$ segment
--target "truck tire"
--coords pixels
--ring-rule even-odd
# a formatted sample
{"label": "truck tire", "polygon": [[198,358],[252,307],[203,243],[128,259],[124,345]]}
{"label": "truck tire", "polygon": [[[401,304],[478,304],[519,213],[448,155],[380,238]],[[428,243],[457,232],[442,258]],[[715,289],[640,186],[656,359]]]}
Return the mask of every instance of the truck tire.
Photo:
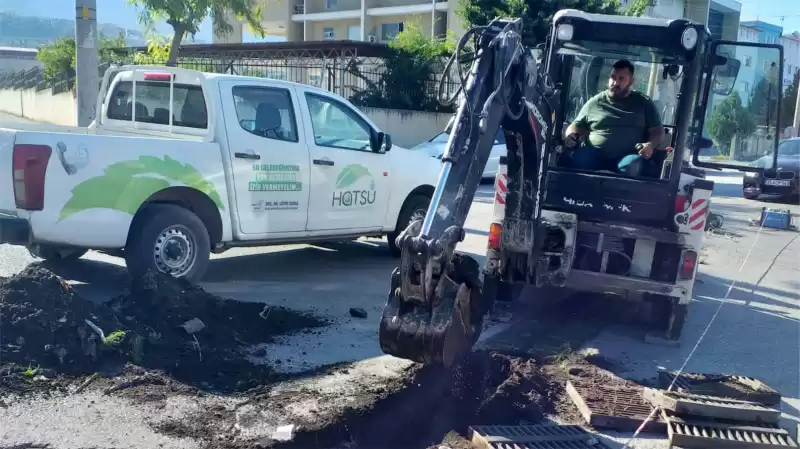
{"label": "truck tire", "polygon": [[28,251],[32,256],[40,258],[46,261],[55,263],[64,262],[69,262],[77,260],[87,253],[88,249],[67,248],[61,249],[57,247],[49,245],[33,245],[28,247]]}
{"label": "truck tire", "polygon": [[400,257],[401,253],[400,248],[396,245],[395,240],[403,230],[405,230],[410,223],[418,218],[424,218],[430,203],[431,198],[420,194],[416,194],[409,197],[401,210],[399,215],[396,230],[387,235],[388,243],[391,254],[395,257]]}
{"label": "truck tire", "polygon": [[194,213],[185,208],[169,204],[155,204],[146,207],[136,221],[135,229],[132,229],[125,250],[125,259],[129,273],[134,277],[140,277],[150,270],[157,271],[193,282],[198,281],[203,275],[207,268],[210,255],[210,239],[206,226]]}

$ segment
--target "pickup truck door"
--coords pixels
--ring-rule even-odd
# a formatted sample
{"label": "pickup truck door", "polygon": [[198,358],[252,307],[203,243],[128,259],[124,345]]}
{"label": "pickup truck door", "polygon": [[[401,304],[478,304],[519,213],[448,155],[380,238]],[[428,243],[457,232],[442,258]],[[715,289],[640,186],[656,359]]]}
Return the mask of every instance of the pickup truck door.
{"label": "pickup truck door", "polygon": [[303,104],[302,113],[310,153],[312,182],[307,227],[308,231],[331,230],[357,230],[380,229],[384,223],[390,192],[390,181],[389,156],[383,152],[373,152],[370,147],[371,126],[354,107],[335,97],[317,92],[304,91],[300,100]]}
{"label": "pickup truck door", "polygon": [[309,154],[302,125],[295,114],[300,108],[293,88],[263,82],[224,80],[219,83],[225,126],[227,133],[229,158],[233,181],[240,232],[255,237],[263,234],[304,231],[307,218],[309,194]]}

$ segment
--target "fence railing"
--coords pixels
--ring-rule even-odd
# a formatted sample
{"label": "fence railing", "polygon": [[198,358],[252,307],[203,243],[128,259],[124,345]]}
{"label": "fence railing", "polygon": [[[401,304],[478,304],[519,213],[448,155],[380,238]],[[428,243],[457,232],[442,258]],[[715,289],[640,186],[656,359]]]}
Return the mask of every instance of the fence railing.
{"label": "fence railing", "polygon": [[[444,112],[452,112],[452,107],[440,105],[437,99],[441,74],[432,75],[427,79],[396,83],[384,82],[385,69],[381,63],[373,58],[351,58],[347,60],[298,57],[272,60],[254,59],[223,60],[200,58],[180,58],[177,67],[215,73],[223,73],[277,79],[315,86],[338,94],[349,99],[360,106]],[[73,69],[51,77],[46,77],[41,67],[28,70],[14,73],[0,74],[0,89],[35,89],[39,91],[50,89],[53,95],[74,89],[76,75]],[[458,83],[451,80],[444,83],[444,95],[450,97],[458,89]],[[101,79],[111,62],[106,62],[97,67]],[[117,60],[115,64],[133,63],[131,60]]]}

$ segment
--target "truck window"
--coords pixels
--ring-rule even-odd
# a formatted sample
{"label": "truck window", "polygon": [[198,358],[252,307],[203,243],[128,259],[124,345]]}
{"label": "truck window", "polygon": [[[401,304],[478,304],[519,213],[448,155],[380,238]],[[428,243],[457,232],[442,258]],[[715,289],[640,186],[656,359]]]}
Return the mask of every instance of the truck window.
{"label": "truck window", "polygon": [[248,86],[235,86],[232,91],[238,121],[241,127],[245,130],[260,137],[293,142],[298,142],[298,136],[294,109],[289,91],[285,89]]}
{"label": "truck window", "polygon": [[[116,86],[111,96],[107,110],[107,119],[131,121],[134,104],[136,109],[136,122],[149,123],[164,125],[169,125],[169,106],[170,90],[169,83],[145,81],[136,83],[136,100],[132,100],[133,83],[129,81],[121,81]],[[173,93],[173,126],[206,129],[208,120],[206,105],[201,86],[175,83]]]}
{"label": "truck window", "polygon": [[335,100],[306,92],[306,97],[311,118],[315,141],[316,145],[326,147],[364,151],[370,151],[370,126],[348,107]]}

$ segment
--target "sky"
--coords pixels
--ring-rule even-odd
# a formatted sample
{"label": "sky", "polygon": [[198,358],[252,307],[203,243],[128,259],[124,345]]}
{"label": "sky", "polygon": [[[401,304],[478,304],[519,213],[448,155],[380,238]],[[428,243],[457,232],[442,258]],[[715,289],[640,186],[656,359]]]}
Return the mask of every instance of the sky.
{"label": "sky", "polygon": [[[738,0],[742,5],[742,15],[741,20],[760,20],[778,25],[783,25],[785,32],[800,31],[800,0]],[[21,15],[30,15],[42,17],[61,18],[74,18],[74,0],[0,0],[0,11],[13,11]],[[127,0],[96,0],[97,4],[99,23],[112,23],[127,28],[140,29],[135,10],[129,6]],[[201,26],[196,38],[210,43],[212,39],[211,32],[211,23],[209,19]],[[158,28],[163,34],[171,34],[171,27],[162,23]],[[246,32],[245,41],[250,42],[260,40]],[[265,40],[275,40],[269,37]]]}
{"label": "sky", "polygon": [[784,30],[784,34],[796,31],[800,31],[800,0],[737,0],[742,4],[741,21],[759,20],[780,26],[782,25]]}

